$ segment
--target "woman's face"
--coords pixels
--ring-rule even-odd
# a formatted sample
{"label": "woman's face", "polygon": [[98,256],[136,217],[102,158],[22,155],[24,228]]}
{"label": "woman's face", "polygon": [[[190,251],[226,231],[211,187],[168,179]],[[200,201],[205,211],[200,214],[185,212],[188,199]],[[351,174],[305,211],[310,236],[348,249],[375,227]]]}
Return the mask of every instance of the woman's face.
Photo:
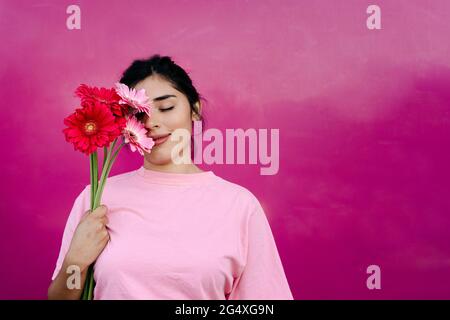
{"label": "woman's face", "polygon": [[[188,131],[190,136],[192,133],[192,125],[193,115],[187,97],[182,93],[174,88],[168,81],[157,75],[152,75],[137,83],[134,87],[137,90],[144,88],[147,95],[153,105],[151,113],[151,117],[145,116],[141,119],[148,131],[148,136],[153,138],[156,136],[171,134],[177,129],[184,129]],[[164,165],[172,163],[172,149],[181,141],[171,141],[171,135],[160,144],[157,139],[150,153],[144,153],[144,157],[149,162],[156,165]],[[188,145],[185,145],[183,149],[187,149]]]}

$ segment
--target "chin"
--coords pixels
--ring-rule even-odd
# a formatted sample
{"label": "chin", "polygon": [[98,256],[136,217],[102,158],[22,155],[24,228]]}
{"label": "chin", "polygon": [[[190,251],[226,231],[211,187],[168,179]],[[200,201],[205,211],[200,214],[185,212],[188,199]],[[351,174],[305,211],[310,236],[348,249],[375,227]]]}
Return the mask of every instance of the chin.
{"label": "chin", "polygon": [[153,151],[146,156],[147,161],[153,164],[158,165],[163,165],[171,163],[171,157],[170,152],[162,152],[159,150],[155,150],[155,152],[153,152]]}

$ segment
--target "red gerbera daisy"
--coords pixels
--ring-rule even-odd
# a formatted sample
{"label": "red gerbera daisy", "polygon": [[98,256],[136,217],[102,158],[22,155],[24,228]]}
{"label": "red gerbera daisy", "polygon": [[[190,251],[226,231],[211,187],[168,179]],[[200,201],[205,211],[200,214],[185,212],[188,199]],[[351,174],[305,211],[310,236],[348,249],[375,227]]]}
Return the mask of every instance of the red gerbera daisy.
{"label": "red gerbera daisy", "polygon": [[115,118],[107,105],[106,105],[97,101],[92,103],[85,103],[84,108],[79,108],[71,115],[64,119],[64,124],[68,126],[63,130],[66,140],[74,145],[74,149],[82,152],[88,155],[94,152],[97,148],[107,146],[121,134],[124,125],[122,122],[121,118]]}
{"label": "red gerbera daisy", "polygon": [[75,94],[81,98],[81,104],[83,107],[96,101],[107,105],[115,116],[122,117],[125,115],[128,109],[128,106],[119,103],[121,97],[117,93],[115,89],[99,88],[95,87],[91,87],[85,84],[82,84],[76,89]]}

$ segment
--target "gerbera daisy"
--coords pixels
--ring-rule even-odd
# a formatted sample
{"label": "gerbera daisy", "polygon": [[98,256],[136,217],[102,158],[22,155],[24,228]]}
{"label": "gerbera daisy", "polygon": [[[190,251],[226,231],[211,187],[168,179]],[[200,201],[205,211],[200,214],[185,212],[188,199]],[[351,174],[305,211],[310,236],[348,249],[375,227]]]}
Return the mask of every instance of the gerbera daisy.
{"label": "gerbera daisy", "polygon": [[91,87],[85,84],[82,84],[76,89],[75,94],[81,98],[81,105],[86,106],[87,104],[91,104],[96,101],[100,102],[107,105],[115,116],[122,117],[126,114],[127,106],[118,103],[122,99],[117,93],[115,89],[111,88],[112,89],[103,88]]}
{"label": "gerbera daisy", "polygon": [[126,85],[122,83],[118,82],[115,84],[117,93],[121,98],[118,104],[125,104],[135,109],[135,113],[140,112],[144,112],[150,116],[151,106],[149,102],[149,98],[146,94],[144,89],[137,90],[133,88],[130,88]]}
{"label": "gerbera daisy", "polygon": [[97,150],[97,148],[107,146],[121,134],[121,121],[117,122],[110,109],[105,104],[98,102],[86,104],[83,108],[79,108],[71,115],[64,119],[64,124],[68,127],[63,130],[66,140],[74,145],[74,149],[82,152],[88,155]]}
{"label": "gerbera daisy", "polygon": [[130,116],[132,117],[127,117],[127,123],[125,129],[123,130],[124,140],[125,143],[129,143],[131,151],[135,152],[137,150],[142,155],[144,155],[144,151],[146,152],[150,152],[155,143],[154,143],[153,139],[147,136],[147,130],[142,123],[137,120],[134,116]]}

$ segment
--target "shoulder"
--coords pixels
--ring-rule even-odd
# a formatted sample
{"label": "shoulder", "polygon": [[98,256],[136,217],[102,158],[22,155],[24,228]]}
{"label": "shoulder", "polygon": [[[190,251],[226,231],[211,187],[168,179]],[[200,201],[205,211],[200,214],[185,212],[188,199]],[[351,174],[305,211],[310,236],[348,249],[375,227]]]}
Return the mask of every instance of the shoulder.
{"label": "shoulder", "polygon": [[257,209],[261,206],[259,199],[256,196],[251,190],[244,186],[221,177],[217,176],[217,181],[216,185],[218,186],[220,192],[219,195],[221,194],[226,195],[233,198],[233,200],[238,201],[242,205],[246,207],[249,212],[255,211]]}
{"label": "shoulder", "polygon": [[107,179],[107,182],[112,184],[115,183],[119,183],[130,178],[136,174],[136,170],[133,170],[125,172],[118,174],[109,176]]}
{"label": "shoulder", "polygon": [[[107,190],[115,189],[127,186],[126,181],[134,176],[136,172],[136,170],[132,170],[130,171],[129,171],[109,176],[106,181],[104,194]],[[91,184],[87,184],[89,185],[85,185],[85,187],[82,192],[82,194],[89,195],[90,193]],[[101,177],[99,172],[99,179]]]}

